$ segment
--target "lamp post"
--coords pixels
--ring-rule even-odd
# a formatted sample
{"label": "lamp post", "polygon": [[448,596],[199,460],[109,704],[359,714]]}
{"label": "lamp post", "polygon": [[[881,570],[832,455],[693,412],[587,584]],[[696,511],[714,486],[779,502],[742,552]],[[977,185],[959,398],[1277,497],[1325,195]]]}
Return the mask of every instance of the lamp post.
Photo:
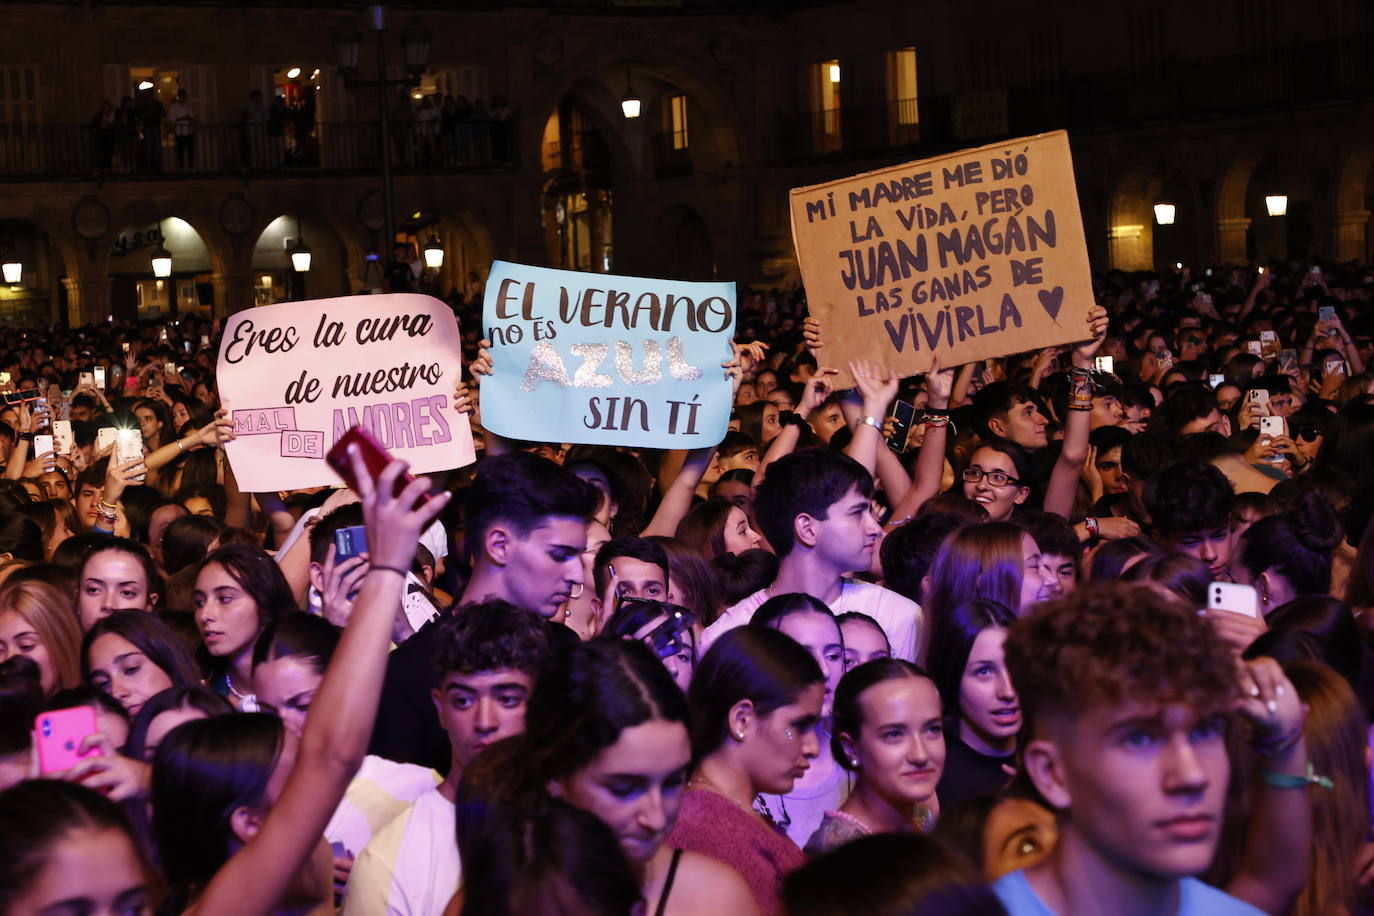
{"label": "lamp post", "polygon": [[369,80],[359,77],[359,62],[362,40],[360,33],[349,24],[336,33],[333,40],[338,65],[346,86],[375,96],[378,102],[379,132],[381,153],[384,217],[387,252],[395,245],[395,231],[389,107],[399,93],[405,93],[418,84],[428,64],[431,31],[413,20],[400,34],[407,72],[404,78],[388,79],[385,56],[386,6],[374,5],[366,9],[369,30],[376,35],[376,77]]}

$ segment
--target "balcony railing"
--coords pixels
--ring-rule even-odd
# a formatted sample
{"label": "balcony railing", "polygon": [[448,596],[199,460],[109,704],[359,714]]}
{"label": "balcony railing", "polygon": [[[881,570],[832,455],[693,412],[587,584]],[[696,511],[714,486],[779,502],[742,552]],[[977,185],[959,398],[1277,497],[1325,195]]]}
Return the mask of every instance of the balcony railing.
{"label": "balcony railing", "polygon": [[[276,131],[265,125],[225,124],[197,124],[192,133],[179,135],[169,127],[148,136],[141,130],[66,124],[43,126],[0,124],[0,179],[99,178],[109,180],[252,172],[256,173],[373,170],[381,166],[380,126],[375,122],[316,123],[307,129]],[[392,166],[398,171],[511,170],[518,147],[515,122],[505,121],[447,133],[421,131],[406,125],[391,125]]]}

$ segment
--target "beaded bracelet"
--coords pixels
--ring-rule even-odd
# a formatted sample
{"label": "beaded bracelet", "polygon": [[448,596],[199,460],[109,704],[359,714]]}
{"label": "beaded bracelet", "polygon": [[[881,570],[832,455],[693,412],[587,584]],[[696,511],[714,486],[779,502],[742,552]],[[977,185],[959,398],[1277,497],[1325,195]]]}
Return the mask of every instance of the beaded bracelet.
{"label": "beaded bracelet", "polygon": [[927,416],[939,416],[948,417],[951,411],[947,408],[942,408],[927,406],[924,412]]}

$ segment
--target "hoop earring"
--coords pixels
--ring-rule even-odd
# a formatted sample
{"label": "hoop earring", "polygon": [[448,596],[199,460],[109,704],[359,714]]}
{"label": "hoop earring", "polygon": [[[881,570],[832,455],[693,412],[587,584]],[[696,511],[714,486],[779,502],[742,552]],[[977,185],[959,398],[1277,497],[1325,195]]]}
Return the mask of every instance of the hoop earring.
{"label": "hoop earring", "polygon": [[570,591],[569,595],[571,599],[576,599],[581,596],[585,588],[584,583],[577,583],[574,590]]}

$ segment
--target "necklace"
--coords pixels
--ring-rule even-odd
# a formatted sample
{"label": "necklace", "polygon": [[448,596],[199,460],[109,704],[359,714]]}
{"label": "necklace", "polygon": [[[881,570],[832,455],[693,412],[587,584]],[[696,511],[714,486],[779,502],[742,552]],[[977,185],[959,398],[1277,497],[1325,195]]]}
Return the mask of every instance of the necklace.
{"label": "necklace", "polygon": [[251,693],[245,694],[241,693],[235,689],[232,678],[232,674],[226,670],[226,683],[228,691],[233,697],[239,701],[240,711],[246,713],[251,713],[260,711],[260,706],[256,699],[256,695]]}
{"label": "necklace", "polygon": [[697,786],[724,798],[735,806],[760,818],[771,828],[781,834],[785,835],[786,827],[790,825],[790,818],[787,814],[784,803],[782,807],[783,819],[782,823],[775,819],[767,803],[761,795],[756,795],[750,805],[746,805],[731,796],[720,787],[704,776],[697,776],[689,780],[688,787]]}

